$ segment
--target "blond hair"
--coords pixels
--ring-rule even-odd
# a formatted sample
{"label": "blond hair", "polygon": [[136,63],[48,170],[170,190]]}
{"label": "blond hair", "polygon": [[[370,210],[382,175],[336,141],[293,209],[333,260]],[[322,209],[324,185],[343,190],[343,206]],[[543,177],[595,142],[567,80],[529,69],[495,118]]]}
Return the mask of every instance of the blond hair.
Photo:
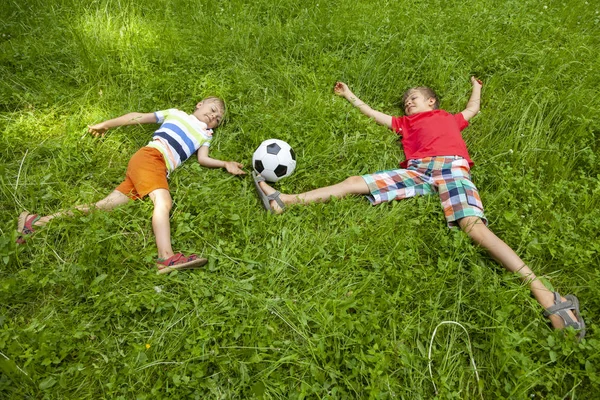
{"label": "blond hair", "polygon": [[223,118],[221,119],[221,123],[223,122],[226,112],[226,106],[224,100],[218,97],[214,96],[210,96],[201,100],[201,102],[207,102],[205,101],[217,103],[217,106],[222,110]]}
{"label": "blond hair", "polygon": [[433,106],[434,109],[439,109],[439,99],[437,95],[434,90],[428,87],[424,86],[414,87],[409,89],[403,94],[402,101],[402,107],[404,110],[404,105],[411,92],[416,91],[420,92],[426,99],[432,98],[436,101]]}

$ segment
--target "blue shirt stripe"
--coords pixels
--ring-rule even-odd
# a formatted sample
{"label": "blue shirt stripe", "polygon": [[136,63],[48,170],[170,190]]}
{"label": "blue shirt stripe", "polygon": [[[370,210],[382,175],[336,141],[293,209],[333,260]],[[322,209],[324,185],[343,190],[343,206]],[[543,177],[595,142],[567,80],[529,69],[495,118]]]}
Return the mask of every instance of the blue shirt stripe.
{"label": "blue shirt stripe", "polygon": [[169,129],[180,137],[189,149],[187,153],[190,153],[184,158],[186,159],[193,154],[195,148],[194,144],[188,136],[180,127],[175,124],[167,122],[163,124],[159,130],[165,129]]}
{"label": "blue shirt stripe", "polygon": [[159,137],[165,139],[169,144],[178,154],[180,158],[181,163],[186,160],[189,156],[187,154],[178,142],[172,137],[166,133],[161,131],[156,131],[153,137]]}
{"label": "blue shirt stripe", "polygon": [[212,130],[208,129],[207,125],[195,117],[177,109],[169,109],[154,112],[157,122],[162,125],[153,135],[153,140],[147,145],[156,148],[164,155],[168,170],[172,171],[188,158],[201,146],[208,146],[212,138]]}

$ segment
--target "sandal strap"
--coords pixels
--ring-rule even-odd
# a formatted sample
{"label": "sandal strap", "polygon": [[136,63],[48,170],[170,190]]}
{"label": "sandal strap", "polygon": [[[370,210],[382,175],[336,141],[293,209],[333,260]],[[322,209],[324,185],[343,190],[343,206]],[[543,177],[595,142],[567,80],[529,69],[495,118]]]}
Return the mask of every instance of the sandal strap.
{"label": "sandal strap", "polygon": [[181,253],[175,253],[174,255],[166,259],[162,260],[159,259],[158,262],[166,266],[171,266],[175,264],[183,257],[186,257]]}
{"label": "sandal strap", "polygon": [[564,301],[561,301],[560,294],[559,296],[558,292],[554,292],[555,299],[554,300],[554,305],[553,305],[549,307],[544,311],[544,315],[547,316],[554,314],[556,314],[560,311],[570,309],[574,309],[573,302],[569,300]]}
{"label": "sandal strap", "polygon": [[[562,318],[565,324],[565,327],[572,327],[576,329],[583,329],[585,326],[579,314],[578,306],[578,302],[575,296],[571,295],[565,296],[566,301],[562,301],[559,292],[554,292],[554,304],[546,309],[543,314],[547,317],[551,315],[557,315]],[[567,310],[571,310],[575,315],[578,320],[573,320],[567,312]]]}
{"label": "sandal strap", "polygon": [[183,259],[187,259],[186,258],[183,253],[177,253],[170,259],[169,264],[170,265],[175,265]]}
{"label": "sandal strap", "polygon": [[585,334],[585,323],[582,318],[580,314],[579,307],[579,302],[575,295],[566,295],[565,298],[573,303],[573,307],[572,311],[576,318],[576,320],[568,323],[565,319],[566,326],[571,326],[581,331],[579,337],[582,338]]}
{"label": "sandal strap", "polygon": [[34,215],[29,215],[27,218],[26,225],[27,225],[31,226],[41,218],[41,216],[37,214],[32,214]]}
{"label": "sandal strap", "polygon": [[283,209],[285,208],[285,204],[280,198],[281,193],[279,191],[275,191],[275,192],[269,195],[267,195],[267,198],[270,200],[275,200],[278,205]]}
{"label": "sandal strap", "polygon": [[256,182],[265,182],[266,180],[263,176],[255,173],[253,173],[253,177]]}
{"label": "sandal strap", "polygon": [[33,228],[33,224],[39,220],[42,217],[37,214],[30,214],[25,218],[25,222],[23,228],[23,233],[26,234],[32,234],[35,232]]}

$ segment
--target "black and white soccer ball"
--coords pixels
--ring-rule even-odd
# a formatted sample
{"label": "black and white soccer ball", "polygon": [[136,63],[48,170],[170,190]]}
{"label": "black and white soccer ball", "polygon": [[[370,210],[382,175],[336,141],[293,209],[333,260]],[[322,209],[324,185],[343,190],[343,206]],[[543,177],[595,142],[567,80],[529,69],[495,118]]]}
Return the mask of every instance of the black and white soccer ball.
{"label": "black and white soccer ball", "polygon": [[270,182],[275,182],[292,174],[296,166],[296,156],[294,151],[289,144],[281,140],[275,139],[269,139],[262,142],[253,154],[252,163],[254,170]]}

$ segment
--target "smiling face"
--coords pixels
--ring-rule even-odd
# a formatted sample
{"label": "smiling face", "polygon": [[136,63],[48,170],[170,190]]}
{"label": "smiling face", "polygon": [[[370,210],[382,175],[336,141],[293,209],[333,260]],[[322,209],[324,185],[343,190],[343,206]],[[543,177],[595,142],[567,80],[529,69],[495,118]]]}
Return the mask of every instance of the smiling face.
{"label": "smiling face", "polygon": [[223,118],[224,112],[224,108],[223,104],[221,100],[216,98],[207,98],[197,104],[196,108],[193,114],[197,119],[207,124],[207,127],[211,129],[216,128],[221,122]]}
{"label": "smiling face", "polygon": [[417,89],[410,89],[404,96],[404,111],[406,116],[413,115],[419,113],[436,109],[436,105],[437,99],[434,97],[427,97],[421,90]]}

